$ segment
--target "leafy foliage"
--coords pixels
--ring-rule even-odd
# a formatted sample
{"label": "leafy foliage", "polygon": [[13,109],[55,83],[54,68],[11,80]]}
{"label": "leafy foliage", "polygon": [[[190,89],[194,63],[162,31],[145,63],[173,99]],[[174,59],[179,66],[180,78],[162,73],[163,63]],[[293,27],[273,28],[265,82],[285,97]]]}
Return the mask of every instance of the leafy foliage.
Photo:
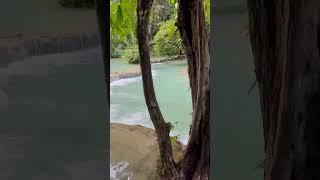
{"label": "leafy foliage", "polygon": [[174,136],[170,137],[171,144],[174,145],[176,142],[177,144],[178,138],[180,136]]}
{"label": "leafy foliage", "polygon": [[122,50],[121,44],[114,44],[116,45],[111,45],[110,54],[112,59],[113,58],[117,58],[121,57],[123,53],[123,48]]}
{"label": "leafy foliage", "polygon": [[129,56],[132,57],[134,53],[131,53],[131,48],[136,42],[136,37],[135,33],[136,25],[136,0],[110,0],[110,32],[111,38],[110,47],[111,57]]}
{"label": "leafy foliage", "polygon": [[151,31],[152,38],[156,34],[160,27],[160,23],[164,21],[169,20],[174,14],[174,6],[167,0],[155,0],[152,7],[150,15],[150,19]]}
{"label": "leafy foliage", "polygon": [[[110,0],[110,32],[112,36],[116,34],[121,41],[130,41],[135,40],[136,18],[136,0],[120,0],[122,1],[116,0]],[[126,44],[131,43],[129,42]]]}
{"label": "leafy foliage", "polygon": [[154,52],[156,55],[165,56],[170,56],[174,55],[179,54],[180,51],[182,47],[181,42],[180,36],[176,26],[175,25],[176,20],[175,19],[171,19],[162,23],[161,23],[159,31],[157,33],[154,38],[153,43],[154,44],[153,48]]}
{"label": "leafy foliage", "polygon": [[123,55],[124,57],[128,58],[128,62],[131,64],[138,64],[140,62],[140,58],[139,53],[138,46],[135,42],[134,44],[131,45],[133,46],[128,47],[124,50]]}
{"label": "leafy foliage", "polygon": [[[110,52],[112,58],[124,56],[128,58],[130,63],[139,63],[139,56],[136,35],[136,25],[137,21],[136,10],[136,6],[137,0],[110,0],[110,40]],[[150,16],[150,26],[153,52],[155,55],[164,56],[170,56],[178,54],[182,48],[180,36],[175,24],[177,16],[177,12],[178,4],[177,0],[154,0],[154,1]],[[203,0],[204,4],[206,21],[208,28],[210,25],[210,0]],[[63,1],[78,1],[76,0],[60,0]],[[91,1],[89,0],[77,0],[80,1]]]}

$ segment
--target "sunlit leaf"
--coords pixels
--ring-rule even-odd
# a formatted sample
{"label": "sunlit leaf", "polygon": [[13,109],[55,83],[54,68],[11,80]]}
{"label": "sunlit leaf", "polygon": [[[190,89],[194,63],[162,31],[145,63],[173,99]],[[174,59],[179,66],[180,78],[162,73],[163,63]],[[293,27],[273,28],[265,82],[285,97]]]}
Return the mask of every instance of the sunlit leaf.
{"label": "sunlit leaf", "polygon": [[174,137],[170,137],[171,144],[175,144],[177,142],[178,136],[172,136]]}

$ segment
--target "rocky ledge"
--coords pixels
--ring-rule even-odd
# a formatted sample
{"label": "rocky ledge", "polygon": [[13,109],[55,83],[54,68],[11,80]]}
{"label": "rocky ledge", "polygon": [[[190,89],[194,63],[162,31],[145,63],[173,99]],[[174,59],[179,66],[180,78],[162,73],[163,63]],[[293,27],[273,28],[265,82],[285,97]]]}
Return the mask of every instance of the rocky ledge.
{"label": "rocky ledge", "polygon": [[170,57],[157,60],[153,60],[152,63],[162,63],[172,61],[182,60],[186,59],[186,55],[178,55]]}
{"label": "rocky ledge", "polygon": [[[117,179],[129,179],[128,174],[132,179],[147,180],[151,179],[156,180],[160,178],[157,174],[157,161],[160,157],[158,144],[156,136],[155,131],[152,129],[137,125],[128,125],[116,123],[110,123],[110,162],[113,167],[119,165],[126,165],[126,172],[116,172],[115,175]],[[183,145],[177,140],[173,145],[173,152],[175,160],[177,160],[182,157],[183,151]]]}
{"label": "rocky ledge", "polygon": [[[139,76],[141,76],[141,73],[139,68],[135,68],[133,71],[127,72],[118,72],[110,73],[110,82],[111,82],[122,79],[138,77]],[[163,63],[172,61],[185,60],[186,58],[186,56],[184,55],[179,55],[175,56],[161,59],[153,60],[152,59],[152,63]]]}
{"label": "rocky ledge", "polygon": [[116,73],[111,73],[110,76],[110,82],[111,82],[122,79],[131,78],[132,78],[136,77],[141,76],[141,72],[130,72],[122,73],[114,72]]}

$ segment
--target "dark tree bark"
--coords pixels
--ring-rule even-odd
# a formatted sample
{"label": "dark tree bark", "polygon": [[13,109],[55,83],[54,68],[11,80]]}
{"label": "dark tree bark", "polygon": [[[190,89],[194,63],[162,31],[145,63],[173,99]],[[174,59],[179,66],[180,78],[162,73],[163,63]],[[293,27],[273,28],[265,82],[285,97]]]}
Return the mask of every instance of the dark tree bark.
{"label": "dark tree bark", "polygon": [[155,94],[151,69],[150,55],[149,28],[149,17],[153,1],[154,0],[138,0],[137,7],[137,14],[138,18],[137,25],[137,34],[139,50],[140,58],[140,63],[142,78],[144,94],[147,107],[157,135],[159,146],[161,161],[166,176],[171,177],[179,177],[173,157],[172,148],[169,134],[171,127],[170,123],[165,122],[161,113]]}
{"label": "dark tree bark", "polygon": [[108,34],[109,31],[108,26],[109,28],[109,23],[108,19],[110,14],[108,6],[108,1],[106,0],[96,0],[96,10],[97,14],[98,22],[100,33],[100,37],[103,55],[104,66],[105,74],[105,80],[107,92],[107,97],[109,105],[110,103],[110,90],[109,86],[110,82],[109,73],[109,65],[108,67],[110,56],[108,43],[110,42],[109,33]]}
{"label": "dark tree bark", "polygon": [[140,57],[140,64],[145,98],[149,113],[157,134],[162,165],[164,170],[166,179],[209,179],[210,143],[210,138],[209,111],[210,107],[209,96],[210,91],[209,87],[210,59],[209,53],[208,38],[205,25],[204,13],[202,0],[183,1],[179,1],[178,26],[183,42],[187,49],[188,67],[193,107],[192,126],[189,141],[184,156],[181,161],[177,163],[173,160],[171,144],[169,134],[171,125],[164,120],[157,102],[154,90],[151,70],[149,33],[148,29],[149,21],[149,16],[152,4],[152,0],[138,0],[137,10],[138,20],[137,33]]}
{"label": "dark tree bark", "polygon": [[311,180],[320,179],[320,56],[320,0],[248,0],[250,27],[250,35],[257,79],[259,85],[261,106],[264,130],[265,150],[265,180]]}
{"label": "dark tree bark", "polygon": [[197,179],[209,179],[210,146],[210,78],[210,65],[209,42],[208,34],[206,30],[205,18],[203,4],[203,0],[179,0],[178,19],[178,27],[183,43],[186,48],[188,63],[188,71],[190,83],[192,99],[193,109],[192,123],[190,136],[183,159],[181,160],[180,164],[187,178],[193,177]]}

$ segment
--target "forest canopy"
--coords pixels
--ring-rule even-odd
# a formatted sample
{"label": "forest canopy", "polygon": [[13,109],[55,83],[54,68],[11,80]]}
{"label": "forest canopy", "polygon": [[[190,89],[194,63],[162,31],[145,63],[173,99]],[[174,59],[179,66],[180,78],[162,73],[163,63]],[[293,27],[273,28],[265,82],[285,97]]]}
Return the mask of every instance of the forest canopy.
{"label": "forest canopy", "polygon": [[[139,57],[136,34],[137,19],[136,12],[136,8],[137,0],[110,0],[110,53],[112,58],[126,57],[129,63],[139,63]],[[177,2],[174,0],[155,0],[153,4],[150,16],[150,29],[151,35],[150,39],[152,43],[151,46],[151,50],[152,56],[173,56],[183,52],[183,48],[178,29],[176,28],[177,14]],[[206,23],[209,31],[210,21],[210,0],[204,0]]]}

